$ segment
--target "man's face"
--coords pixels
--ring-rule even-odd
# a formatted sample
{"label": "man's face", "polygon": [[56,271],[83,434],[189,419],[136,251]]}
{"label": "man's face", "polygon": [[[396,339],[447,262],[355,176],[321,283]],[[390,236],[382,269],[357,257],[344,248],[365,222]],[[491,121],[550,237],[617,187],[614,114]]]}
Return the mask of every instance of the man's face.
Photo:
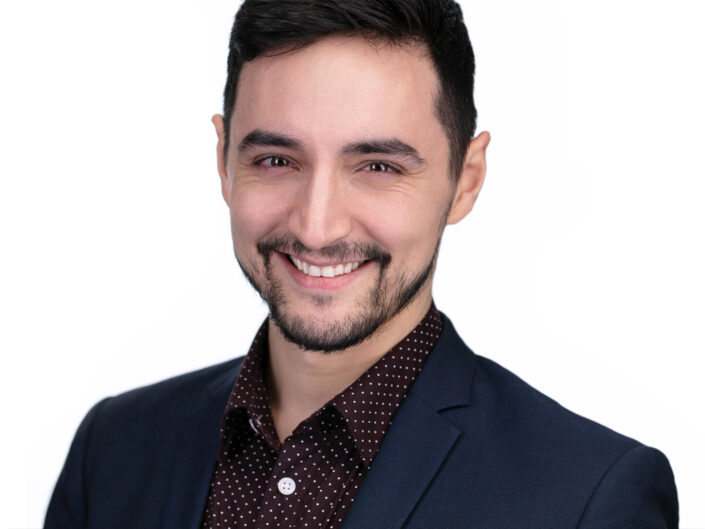
{"label": "man's face", "polygon": [[438,79],[423,47],[373,46],[362,38],[330,37],[294,52],[258,58],[243,65],[231,127],[226,167],[220,157],[223,193],[231,213],[231,225],[236,257],[246,275],[268,303],[274,320],[286,338],[308,350],[338,350],[357,344],[383,324],[391,320],[408,304],[429,305],[433,269],[442,231],[453,202],[455,189],[448,174],[448,140],[433,111]]}

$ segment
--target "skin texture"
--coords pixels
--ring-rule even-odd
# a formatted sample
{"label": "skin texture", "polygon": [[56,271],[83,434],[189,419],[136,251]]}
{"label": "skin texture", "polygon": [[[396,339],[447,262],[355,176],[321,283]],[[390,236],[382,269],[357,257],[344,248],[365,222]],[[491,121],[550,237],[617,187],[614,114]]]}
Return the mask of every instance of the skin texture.
{"label": "skin texture", "polygon": [[[222,115],[212,118],[218,133],[218,164],[223,196],[230,210],[234,248],[240,266],[268,303],[277,324],[269,326],[272,412],[282,440],[301,421],[351,383],[419,322],[430,305],[432,277],[440,238],[446,224],[459,222],[472,208],[485,176],[485,152],[490,135],[480,133],[469,145],[466,163],[456,185],[448,175],[449,145],[444,131],[433,112],[438,80],[422,45],[394,46],[343,36],[326,38],[300,50],[256,59],[244,65],[240,77],[227,154],[223,152],[224,141]],[[309,278],[290,264],[287,254],[321,267],[355,261],[364,262],[355,272],[332,278]],[[370,336],[351,336],[362,328]]]}

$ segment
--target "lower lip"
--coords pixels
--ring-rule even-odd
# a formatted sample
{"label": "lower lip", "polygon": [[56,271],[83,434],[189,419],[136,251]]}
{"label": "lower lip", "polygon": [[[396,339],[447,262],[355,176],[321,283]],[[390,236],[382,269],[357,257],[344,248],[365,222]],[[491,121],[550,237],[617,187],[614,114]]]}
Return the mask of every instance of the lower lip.
{"label": "lower lip", "polygon": [[308,275],[294,266],[285,254],[276,252],[293,278],[301,286],[309,289],[328,290],[337,290],[345,286],[356,279],[359,275],[368,265],[368,261],[359,266],[356,270],[333,277],[316,277]]}

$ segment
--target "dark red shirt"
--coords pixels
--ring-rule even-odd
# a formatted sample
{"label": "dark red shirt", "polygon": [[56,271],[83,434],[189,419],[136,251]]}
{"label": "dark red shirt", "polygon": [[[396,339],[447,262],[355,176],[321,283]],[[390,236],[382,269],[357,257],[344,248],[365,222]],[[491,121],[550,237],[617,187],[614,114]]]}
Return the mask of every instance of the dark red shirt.
{"label": "dark red shirt", "polygon": [[262,325],[244,361],[231,393],[222,422],[218,461],[214,472],[201,529],[248,528],[340,528],[390,425],[395,413],[441,333],[443,320],[433,304],[424,319],[402,340],[347,388],[299,425],[283,443],[279,442],[271,414],[265,382],[268,354],[267,321]]}

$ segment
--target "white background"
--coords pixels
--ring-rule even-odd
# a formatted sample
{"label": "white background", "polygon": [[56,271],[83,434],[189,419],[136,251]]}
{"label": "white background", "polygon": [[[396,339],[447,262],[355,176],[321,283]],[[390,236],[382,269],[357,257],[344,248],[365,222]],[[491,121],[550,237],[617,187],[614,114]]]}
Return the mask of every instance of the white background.
{"label": "white background", "polygon": [[[435,299],[475,351],[498,361],[568,407],[664,451],[672,463],[680,492],[682,528],[705,528],[705,443],[703,371],[705,306],[704,207],[705,40],[703,2],[468,0],[463,6],[477,58],[479,129],[492,131],[487,181],[475,210],[462,224],[447,229],[435,283]],[[1,527],[38,527],[76,426],[89,407],[101,397],[245,353],[266,309],[244,280],[232,257],[227,211],[219,193],[211,115],[220,110],[228,37],[236,2],[183,0],[63,1],[4,2],[0,10],[0,268],[0,322],[2,434]]]}

